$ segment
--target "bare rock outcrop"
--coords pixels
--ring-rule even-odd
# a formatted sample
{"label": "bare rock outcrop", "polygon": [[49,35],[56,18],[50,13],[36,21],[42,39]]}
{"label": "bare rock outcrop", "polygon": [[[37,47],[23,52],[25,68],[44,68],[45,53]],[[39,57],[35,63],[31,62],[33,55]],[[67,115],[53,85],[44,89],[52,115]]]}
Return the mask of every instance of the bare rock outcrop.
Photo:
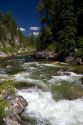
{"label": "bare rock outcrop", "polygon": [[20,115],[24,110],[28,104],[26,100],[21,96],[15,96],[11,101],[9,106],[7,107],[9,108],[6,108],[7,117],[3,119],[5,120],[4,121],[5,125],[21,125],[21,120]]}

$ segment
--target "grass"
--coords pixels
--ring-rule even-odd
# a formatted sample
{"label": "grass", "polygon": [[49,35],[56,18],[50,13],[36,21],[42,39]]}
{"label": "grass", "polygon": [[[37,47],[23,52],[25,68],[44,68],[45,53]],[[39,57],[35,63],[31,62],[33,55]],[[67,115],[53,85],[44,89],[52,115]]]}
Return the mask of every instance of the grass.
{"label": "grass", "polygon": [[6,116],[4,104],[4,102],[0,102],[0,125],[4,125],[3,120],[3,118],[7,117]]}
{"label": "grass", "polygon": [[15,93],[15,83],[13,81],[9,80],[5,80],[0,86],[0,94],[4,93],[2,92],[6,90],[7,94],[10,95],[14,95]]}

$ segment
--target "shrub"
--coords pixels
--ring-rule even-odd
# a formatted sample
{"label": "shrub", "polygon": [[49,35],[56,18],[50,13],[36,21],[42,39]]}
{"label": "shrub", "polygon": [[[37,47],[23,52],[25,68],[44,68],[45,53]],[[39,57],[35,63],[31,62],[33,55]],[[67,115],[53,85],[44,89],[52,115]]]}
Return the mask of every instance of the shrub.
{"label": "shrub", "polygon": [[14,95],[15,93],[15,83],[13,81],[9,80],[5,80],[3,83],[3,84],[0,85],[0,94],[1,94],[3,90],[7,90],[9,96],[10,95]]}
{"label": "shrub", "polygon": [[47,48],[47,50],[51,51],[55,51],[57,47],[57,44],[55,43],[50,44]]}
{"label": "shrub", "polygon": [[77,50],[74,52],[75,57],[83,57],[83,51],[80,47],[79,49],[75,49]]}

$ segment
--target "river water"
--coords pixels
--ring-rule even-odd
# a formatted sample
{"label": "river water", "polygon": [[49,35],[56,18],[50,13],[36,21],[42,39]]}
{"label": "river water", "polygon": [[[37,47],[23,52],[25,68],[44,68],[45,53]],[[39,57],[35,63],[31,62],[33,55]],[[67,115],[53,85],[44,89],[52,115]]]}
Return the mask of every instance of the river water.
{"label": "river water", "polygon": [[27,101],[28,103],[28,105],[22,115],[23,123],[21,124],[26,125],[83,125],[83,96],[82,98],[83,92],[83,88],[79,79],[83,76],[82,72],[78,74],[79,73],[75,73],[76,66],[71,66],[67,64],[63,63],[56,63],[52,61],[38,61],[33,58],[29,56],[21,56],[23,57],[12,58],[14,59],[9,59],[5,61],[1,61],[0,64],[0,79],[2,80],[7,79],[11,79],[15,81],[17,85],[17,90],[16,94],[19,95],[23,96]]}

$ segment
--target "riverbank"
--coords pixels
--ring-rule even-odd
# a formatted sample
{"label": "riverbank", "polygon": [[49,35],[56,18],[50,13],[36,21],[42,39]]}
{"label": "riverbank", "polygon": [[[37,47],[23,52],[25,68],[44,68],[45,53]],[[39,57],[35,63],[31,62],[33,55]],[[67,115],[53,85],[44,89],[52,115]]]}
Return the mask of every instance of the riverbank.
{"label": "riverbank", "polygon": [[10,53],[8,54],[1,51],[0,52],[0,60],[2,60],[11,59],[16,57],[29,55],[34,55],[35,51],[21,51],[18,53],[12,53],[14,54]]}
{"label": "riverbank", "polygon": [[21,96],[17,96],[16,93],[15,83],[12,81],[7,80],[3,82],[0,86],[0,125],[21,125],[21,123],[22,121],[20,116],[21,114],[24,110],[28,104],[26,100]]}
{"label": "riverbank", "polygon": [[60,54],[55,52],[56,51],[51,51],[45,50],[43,51],[39,51],[35,53],[34,57],[38,59],[45,59],[50,60],[48,59],[53,60],[63,62],[71,64],[77,64],[82,65],[83,63],[83,58],[74,56],[74,55],[69,54],[69,56],[65,56],[61,55]]}

